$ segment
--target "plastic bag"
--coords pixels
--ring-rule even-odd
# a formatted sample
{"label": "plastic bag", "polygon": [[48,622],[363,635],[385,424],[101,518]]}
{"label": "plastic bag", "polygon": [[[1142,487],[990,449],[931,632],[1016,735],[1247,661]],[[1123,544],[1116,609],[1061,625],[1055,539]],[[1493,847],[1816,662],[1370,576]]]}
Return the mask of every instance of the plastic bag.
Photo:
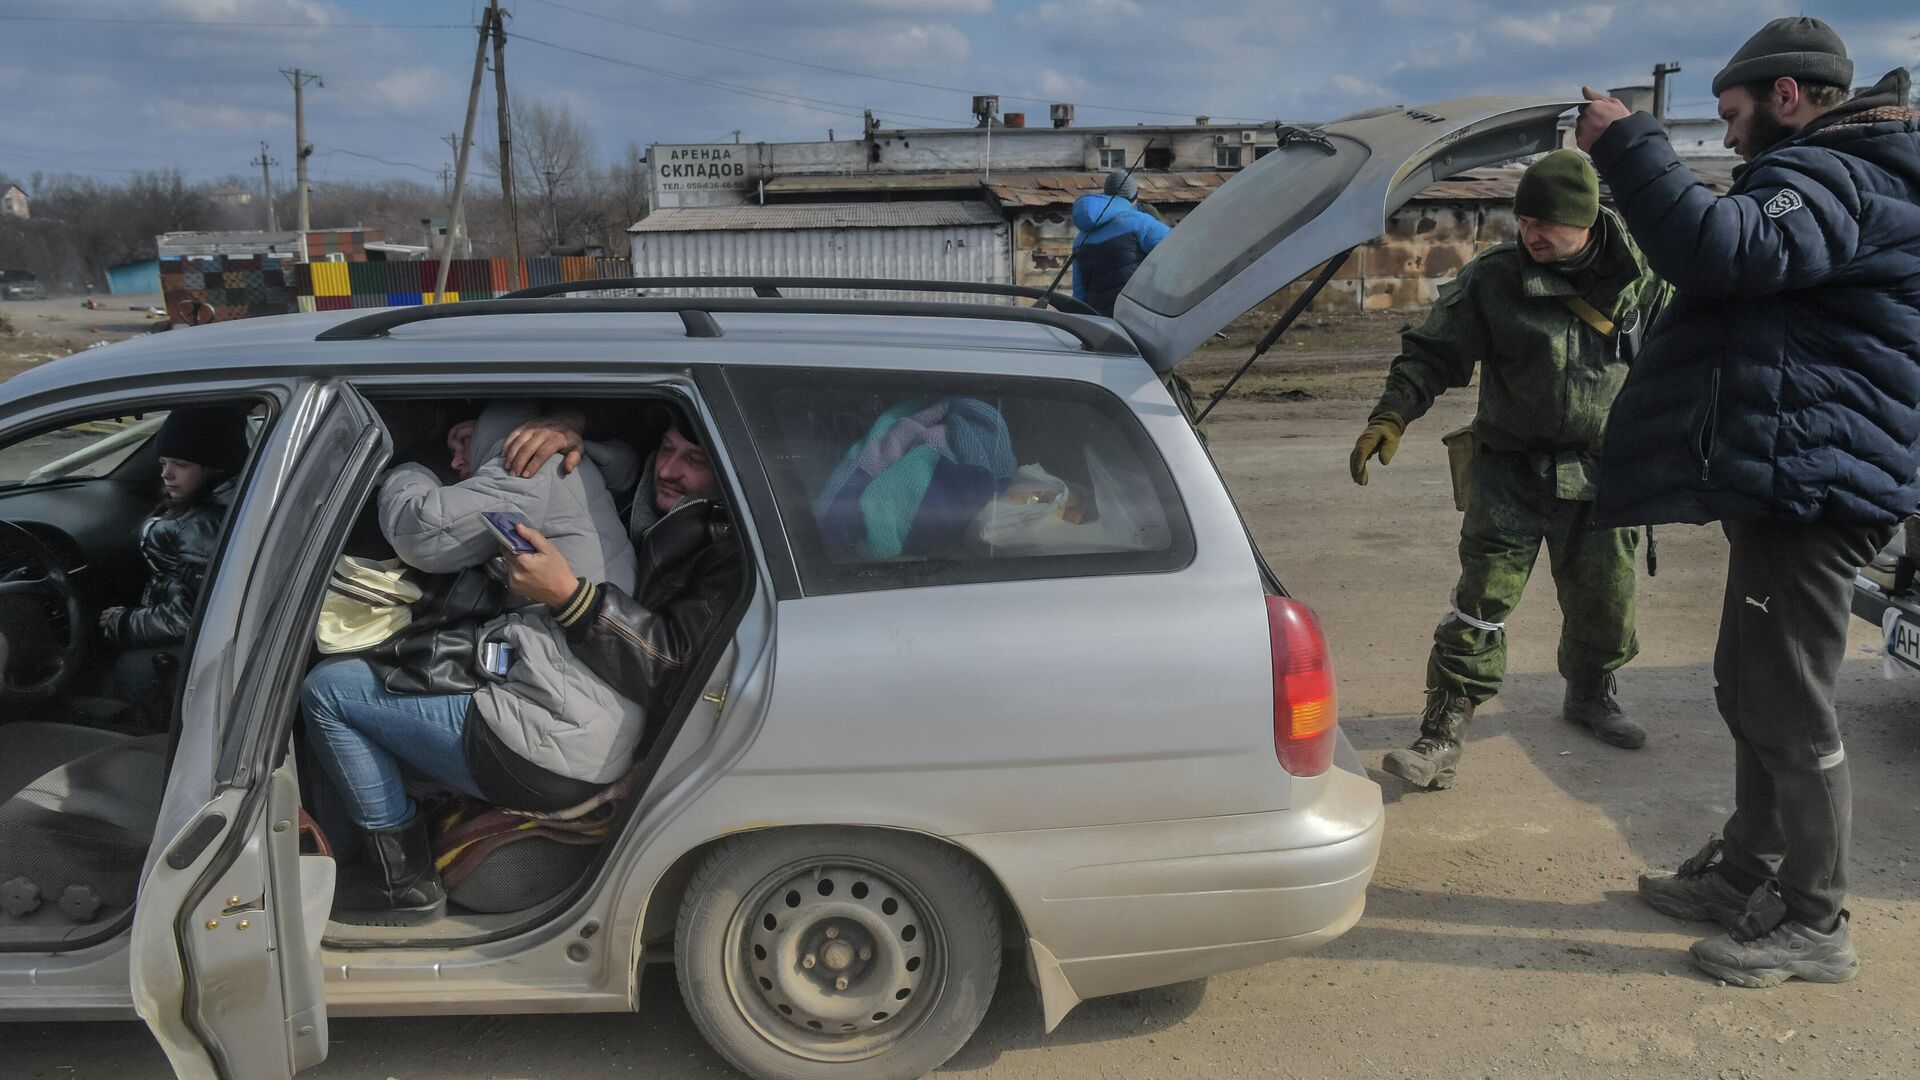
{"label": "plastic bag", "polygon": [[1157,495],[1148,479],[1110,465],[1091,451],[1086,455],[1091,483],[1089,491],[1080,491],[1038,465],[1022,465],[998,495],[975,518],[971,530],[974,541],[986,549],[989,558],[1153,550],[1164,547],[1170,538]]}

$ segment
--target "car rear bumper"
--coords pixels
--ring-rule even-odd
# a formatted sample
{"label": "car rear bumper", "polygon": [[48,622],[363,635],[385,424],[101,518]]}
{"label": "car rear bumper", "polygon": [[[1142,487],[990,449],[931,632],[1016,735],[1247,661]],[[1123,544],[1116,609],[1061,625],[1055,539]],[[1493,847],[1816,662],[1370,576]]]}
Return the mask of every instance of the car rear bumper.
{"label": "car rear bumper", "polygon": [[[1909,624],[1920,625],[1920,601],[1911,595],[1891,596],[1879,581],[1863,574],[1856,577],[1852,602],[1852,613],[1877,628],[1884,628],[1888,610],[1897,610]],[[1910,667],[1920,668],[1904,657],[1897,657]]]}
{"label": "car rear bumper", "polygon": [[[1074,1000],[1189,980],[1307,951],[1345,931],[1359,919],[1379,852],[1384,819],[1379,787],[1344,761],[1323,776],[1295,781],[1296,805],[1289,810],[1222,817],[956,837],[1001,879],[1025,923],[1044,992],[1050,975],[1069,986]],[[1065,1012],[1049,1001],[1049,1022]]]}

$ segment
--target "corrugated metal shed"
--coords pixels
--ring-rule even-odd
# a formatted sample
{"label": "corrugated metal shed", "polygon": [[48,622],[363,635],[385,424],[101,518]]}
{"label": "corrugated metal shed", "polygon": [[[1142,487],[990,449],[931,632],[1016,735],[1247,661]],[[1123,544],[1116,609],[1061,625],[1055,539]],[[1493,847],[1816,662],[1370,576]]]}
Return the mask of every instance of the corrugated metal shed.
{"label": "corrugated metal shed", "polygon": [[629,228],[631,233],[725,230],[780,230],[930,227],[958,227],[997,224],[1003,219],[996,211],[982,203],[951,201],[855,204],[753,205],[659,209]]}
{"label": "corrugated metal shed", "polygon": [[109,292],[116,295],[131,294],[158,294],[163,290],[157,258],[117,266],[107,269],[106,276]]}
{"label": "corrugated metal shed", "polygon": [[175,232],[163,234],[156,238],[157,256],[164,258],[170,256],[186,256],[195,257],[284,255],[299,260],[306,259],[305,235],[297,231],[266,232],[262,231],[238,231],[234,232]]}
{"label": "corrugated metal shed", "polygon": [[[1011,273],[1008,227],[998,212],[978,202],[901,203],[674,208],[658,210],[632,227],[632,271],[635,276],[750,276],[847,277],[1007,283]],[[949,294],[886,294],[887,298],[945,299]],[[868,294],[842,291],[825,294],[858,298]]]}

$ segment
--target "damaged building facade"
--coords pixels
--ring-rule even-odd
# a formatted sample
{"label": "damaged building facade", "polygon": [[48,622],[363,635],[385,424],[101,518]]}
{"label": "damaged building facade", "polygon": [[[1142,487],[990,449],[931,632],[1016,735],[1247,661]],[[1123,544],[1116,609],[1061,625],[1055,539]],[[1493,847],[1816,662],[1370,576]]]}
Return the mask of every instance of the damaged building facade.
{"label": "damaged building facade", "polygon": [[[1000,114],[994,97],[975,100],[975,127],[913,129],[884,127],[870,115],[858,137],[812,142],[653,145],[646,156],[650,214],[630,228],[632,267],[638,276],[755,275],[912,278],[1048,286],[1062,270],[1074,241],[1071,207],[1077,197],[1100,190],[1107,171],[1132,167],[1143,206],[1174,226],[1207,196],[1277,148],[1288,123],[1226,124],[1199,116],[1189,125],[1077,126],[1072,105],[1053,105],[1047,126],[1027,126],[1023,113]],[[1515,236],[1511,202],[1520,169],[1480,169],[1431,186],[1394,214],[1384,234],[1355,252],[1315,304],[1326,312],[1423,307],[1479,251]]]}

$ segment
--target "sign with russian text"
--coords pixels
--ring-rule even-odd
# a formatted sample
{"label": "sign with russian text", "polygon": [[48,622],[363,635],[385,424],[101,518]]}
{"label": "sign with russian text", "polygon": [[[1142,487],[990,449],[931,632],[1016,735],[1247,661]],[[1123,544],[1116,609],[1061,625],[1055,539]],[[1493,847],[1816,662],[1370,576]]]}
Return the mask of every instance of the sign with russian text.
{"label": "sign with russian text", "polygon": [[651,148],[649,162],[655,192],[663,194],[714,191],[739,191],[751,188],[758,177],[757,148],[749,144],[717,144],[713,145],[657,145]]}

